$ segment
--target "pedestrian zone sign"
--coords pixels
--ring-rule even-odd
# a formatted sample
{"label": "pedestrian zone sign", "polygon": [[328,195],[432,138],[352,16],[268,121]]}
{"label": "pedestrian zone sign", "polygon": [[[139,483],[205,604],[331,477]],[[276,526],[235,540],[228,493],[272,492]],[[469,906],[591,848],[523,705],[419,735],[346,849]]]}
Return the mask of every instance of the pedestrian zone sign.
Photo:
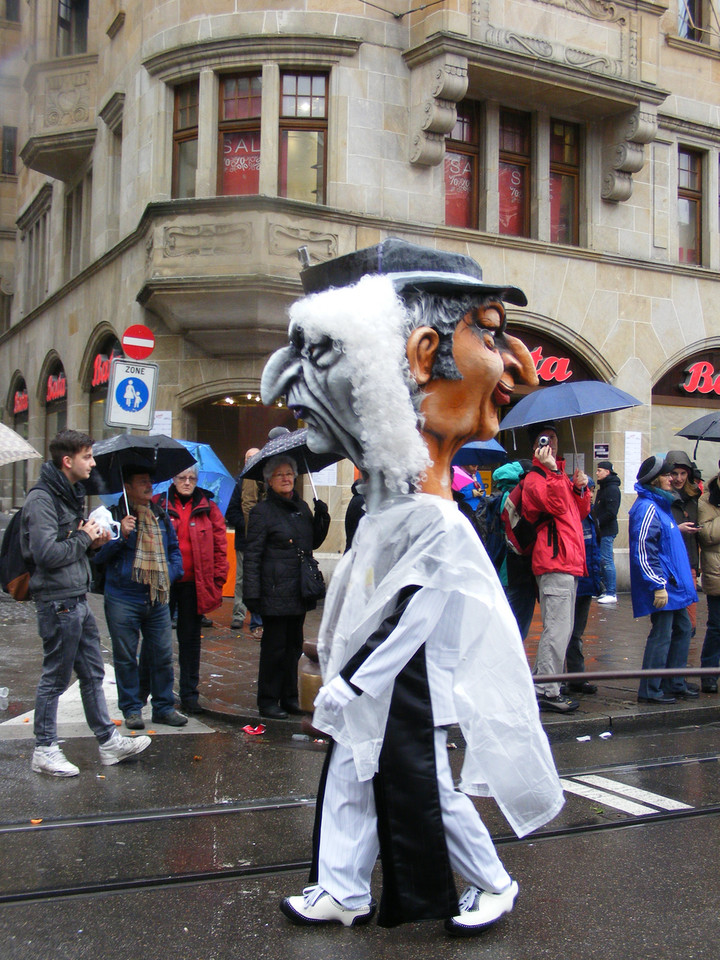
{"label": "pedestrian zone sign", "polygon": [[117,358],[112,361],[105,414],[105,425],[149,430],[152,426],[155,408],[159,369],[158,364]]}

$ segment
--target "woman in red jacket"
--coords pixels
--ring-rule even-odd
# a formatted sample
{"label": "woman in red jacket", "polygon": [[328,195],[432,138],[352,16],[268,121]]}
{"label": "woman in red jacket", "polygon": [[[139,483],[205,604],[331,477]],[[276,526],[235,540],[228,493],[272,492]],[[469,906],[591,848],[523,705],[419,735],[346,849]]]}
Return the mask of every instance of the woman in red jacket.
{"label": "woman in red jacket", "polygon": [[[193,466],[176,475],[167,493],[167,510],[177,534],[185,572],[181,579],[171,585],[171,605],[177,610],[177,634],[179,654],[181,708],[186,714],[202,713],[198,698],[198,691],[202,616],[222,604],[222,592],[228,573],[227,543],[225,522],[222,514],[209,493],[198,486],[197,468]],[[157,499],[166,499],[162,493]]]}

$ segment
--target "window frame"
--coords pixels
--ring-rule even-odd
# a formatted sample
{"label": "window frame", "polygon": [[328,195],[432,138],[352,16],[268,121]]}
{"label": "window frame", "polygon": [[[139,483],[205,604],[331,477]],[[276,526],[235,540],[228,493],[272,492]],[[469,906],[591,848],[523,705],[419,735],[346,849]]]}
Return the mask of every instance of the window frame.
{"label": "window frame", "polygon": [[[313,132],[322,133],[323,137],[321,164],[316,167],[320,175],[316,175],[316,183],[320,189],[313,191],[316,195],[315,203],[325,206],[327,191],[327,161],[329,118],[329,90],[330,72],[326,70],[299,70],[287,68],[280,71],[278,115],[278,155],[277,188],[278,196],[290,199],[300,199],[288,195],[287,188],[287,151],[283,144],[283,134],[295,132]],[[313,100],[312,87],[312,78],[322,77],[324,81],[323,99],[324,103],[324,113],[323,117],[311,116],[306,119],[296,114],[284,114],[283,109],[283,99],[289,95],[284,92],[284,82],[286,77],[311,78],[311,86],[310,99]],[[284,173],[285,191],[283,193],[283,175]],[[283,169],[283,154],[286,161]],[[299,98],[297,92],[294,97]]]}
{"label": "window frame", "polygon": [[[194,141],[197,149],[199,130],[199,77],[195,77],[175,86],[173,90],[173,142],[171,195],[173,199],[191,199],[195,197],[197,188],[196,183],[193,184],[193,193],[180,196],[179,192],[180,152],[182,145]],[[194,104],[195,118],[195,123],[184,127],[179,126],[180,110],[193,110],[193,103],[181,107],[180,100],[182,91],[194,88],[196,99]],[[196,151],[195,171],[196,179],[198,167]]]}
{"label": "window frame", "polygon": [[[511,236],[529,239],[532,235],[531,210],[531,199],[533,179],[535,172],[533,161],[533,113],[501,106],[498,113],[498,196],[500,205],[500,171],[503,163],[518,166],[524,169],[524,195],[523,214],[525,231],[520,233],[509,232],[502,229],[502,223],[498,219],[498,233],[502,236]],[[511,115],[522,117],[527,124],[527,154],[503,149],[502,141],[503,135],[503,117]]]}
{"label": "window frame", "polygon": [[[703,261],[703,245],[702,241],[703,221],[703,197],[704,157],[703,152],[694,148],[679,144],[677,154],[677,207],[678,225],[680,224],[680,213],[679,209],[680,201],[684,200],[693,205],[696,211],[695,230],[696,248],[697,254],[695,259],[691,260],[684,259],[681,255],[682,248],[680,242],[680,232],[678,228],[678,239],[677,254],[679,263],[695,265],[701,265]],[[681,184],[683,170],[690,171],[696,180],[697,186],[693,187]],[[694,172],[687,168],[682,168],[681,161],[682,155],[697,160],[697,168]]]}
{"label": "window frame", "polygon": [[[220,75],[218,87],[218,151],[216,192],[218,196],[255,195],[259,194],[260,166],[262,155],[258,151],[258,189],[253,193],[226,193],[224,187],[224,150],[225,136],[234,133],[241,134],[245,132],[252,134],[257,134],[259,147],[261,132],[262,102],[263,95],[262,70],[257,70]],[[225,80],[235,80],[246,79],[259,81],[259,112],[255,115],[242,118],[223,119],[224,113],[224,105],[227,101],[224,92]],[[247,99],[252,101],[255,97],[251,94]]]}
{"label": "window frame", "polygon": [[[474,100],[463,100],[457,107],[457,120],[455,126],[446,139],[444,169],[445,199],[445,225],[474,230],[479,229],[479,181],[480,159],[480,104]],[[448,151],[452,154],[469,158],[471,166],[470,181],[470,195],[467,202],[469,206],[468,226],[449,223],[447,202],[448,194],[448,180],[447,159]],[[458,139],[453,137],[460,126],[469,126],[468,137]]]}
{"label": "window frame", "polygon": [[[553,173],[565,177],[571,177],[574,182],[573,199],[573,237],[563,242],[552,238],[553,225],[552,218],[552,202],[550,197],[550,220],[551,242],[574,246],[579,246],[579,227],[580,193],[582,162],[582,125],[573,121],[569,121],[558,118],[549,118],[549,189],[552,190]],[[573,127],[576,134],[576,162],[562,161],[553,160],[552,154],[553,136],[553,124],[561,124],[565,127]]]}
{"label": "window frame", "polygon": [[17,177],[17,137],[18,127],[7,125],[2,125],[2,163],[1,170],[3,176]]}
{"label": "window frame", "polygon": [[57,0],[56,7],[56,57],[74,56],[86,53],[88,49],[89,0]]}
{"label": "window frame", "polygon": [[684,40],[709,44],[709,35],[704,28],[705,18],[704,0],[678,0],[677,36]]}

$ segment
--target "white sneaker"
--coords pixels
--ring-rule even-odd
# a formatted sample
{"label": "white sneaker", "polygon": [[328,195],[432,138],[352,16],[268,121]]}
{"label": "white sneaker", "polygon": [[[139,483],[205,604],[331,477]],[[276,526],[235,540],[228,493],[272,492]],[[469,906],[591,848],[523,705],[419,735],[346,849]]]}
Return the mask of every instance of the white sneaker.
{"label": "white sneaker", "polygon": [[597,603],[608,604],[613,604],[617,603],[617,596],[605,594],[598,597]]}
{"label": "white sneaker", "polygon": [[518,892],[518,885],[514,880],[507,889],[499,893],[491,893],[470,885],[464,892],[459,901],[460,915],[445,920],[445,929],[451,934],[457,936],[471,936],[481,931],[498,920],[503,914],[511,912]]}
{"label": "white sneaker", "polygon": [[115,729],[109,741],[99,746],[100,758],[102,765],[114,765],[140,753],[146,749],[152,742],[150,736],[127,737],[121,736]]}
{"label": "white sneaker", "polygon": [[367,923],[375,912],[376,904],[373,899],[368,904],[353,910],[344,907],[319,885],[305,887],[302,896],[288,897],[281,901],[280,909],[287,918],[297,925],[315,925],[331,923],[340,923],[347,927]]}
{"label": "white sneaker", "polygon": [[50,746],[36,746],[33,753],[31,764],[32,772],[43,773],[59,777],[73,777],[79,775],[79,768],[67,760],[57,743]]}

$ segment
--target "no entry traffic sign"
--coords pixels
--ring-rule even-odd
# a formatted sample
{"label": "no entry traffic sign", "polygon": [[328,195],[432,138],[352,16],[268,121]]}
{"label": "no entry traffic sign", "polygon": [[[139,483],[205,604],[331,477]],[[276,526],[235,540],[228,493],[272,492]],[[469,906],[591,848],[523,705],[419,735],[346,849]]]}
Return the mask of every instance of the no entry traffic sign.
{"label": "no entry traffic sign", "polygon": [[149,356],[155,346],[155,338],[151,329],[145,325],[139,324],[135,324],[126,329],[121,339],[122,346],[125,354],[129,357],[136,360],[142,360]]}

